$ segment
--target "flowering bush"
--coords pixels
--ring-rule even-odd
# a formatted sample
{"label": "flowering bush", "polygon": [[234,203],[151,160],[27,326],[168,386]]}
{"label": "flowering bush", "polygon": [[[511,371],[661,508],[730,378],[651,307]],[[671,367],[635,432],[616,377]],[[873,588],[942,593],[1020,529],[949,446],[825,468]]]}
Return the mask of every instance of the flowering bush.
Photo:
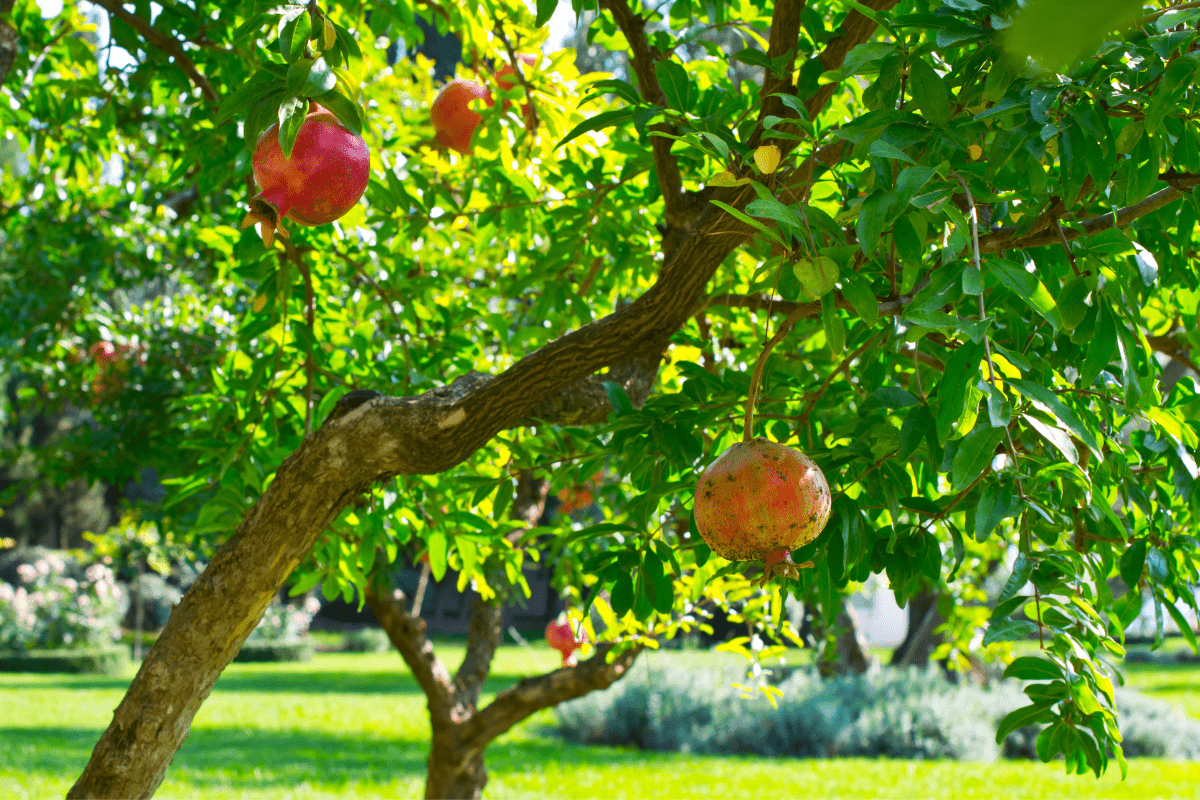
{"label": "flowering bush", "polygon": [[248,638],[248,643],[265,643],[288,642],[299,640],[308,630],[312,618],[320,608],[320,601],[315,597],[310,596],[304,600],[303,607],[297,607],[290,603],[285,605],[277,601],[273,602],[267,609],[262,619]]}
{"label": "flowering bush", "polygon": [[36,648],[75,648],[113,642],[119,636],[119,624],[128,600],[108,566],[97,563],[86,568],[82,581],[68,576],[66,563],[57,555],[47,554],[32,563],[22,564],[17,568],[19,584],[15,587],[0,580],[0,650],[24,650]]}

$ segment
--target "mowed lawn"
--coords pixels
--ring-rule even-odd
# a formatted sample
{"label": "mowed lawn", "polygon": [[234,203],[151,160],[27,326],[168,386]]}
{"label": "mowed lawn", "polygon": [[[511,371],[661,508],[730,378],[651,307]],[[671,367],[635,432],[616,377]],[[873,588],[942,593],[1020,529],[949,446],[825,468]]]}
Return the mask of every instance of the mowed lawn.
{"label": "mowed lawn", "polygon": [[[380,654],[323,654],[306,664],[230,666],[197,716],[190,735],[169,770],[157,797],[333,798],[420,797],[423,791],[428,732],[424,698],[396,653]],[[1064,776],[1061,765],[1032,762],[963,763],[856,759],[804,760],[701,756],[566,745],[547,734],[554,715],[546,710],[504,736],[487,751],[490,779],[485,798],[755,797],[958,798],[966,797],[1111,798],[1200,797],[1200,764],[1141,759],[1131,761],[1129,778],[1122,783],[1115,767],[1099,781],[1090,776]],[[131,678],[0,674],[0,798],[61,797],[74,782]],[[1200,697],[1194,687],[1200,667],[1130,665],[1126,678],[1152,695],[1184,705],[1190,715],[1200,717]],[[485,690],[490,696],[531,673],[555,668],[559,655],[544,648],[502,648]],[[463,647],[441,643],[438,652],[453,667],[462,659]],[[731,657],[715,653],[688,653],[684,658],[700,664]]]}

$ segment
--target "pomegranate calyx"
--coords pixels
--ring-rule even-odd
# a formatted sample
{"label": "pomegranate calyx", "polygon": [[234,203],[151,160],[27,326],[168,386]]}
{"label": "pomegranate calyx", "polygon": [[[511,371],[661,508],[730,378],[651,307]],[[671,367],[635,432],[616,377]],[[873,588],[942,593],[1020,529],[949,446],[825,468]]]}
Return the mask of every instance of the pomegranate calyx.
{"label": "pomegranate calyx", "polygon": [[290,238],[282,224],[282,216],[279,212],[279,208],[273,203],[258,195],[249,200],[251,210],[244,218],[241,224],[241,229],[247,228],[257,223],[261,223],[260,233],[265,247],[270,250],[276,231],[285,238]]}
{"label": "pomegranate calyx", "polygon": [[778,577],[799,579],[799,569],[815,568],[815,564],[811,561],[796,563],[792,561],[790,551],[783,550],[781,555],[777,553],[768,554],[763,560],[764,566],[762,574],[759,578],[752,582],[752,586],[759,587],[764,587]]}

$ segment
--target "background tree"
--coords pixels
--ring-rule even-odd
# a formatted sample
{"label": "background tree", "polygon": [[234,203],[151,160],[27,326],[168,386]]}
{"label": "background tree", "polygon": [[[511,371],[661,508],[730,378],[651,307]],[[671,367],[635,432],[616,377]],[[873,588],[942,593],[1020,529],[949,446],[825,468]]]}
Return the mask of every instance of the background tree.
{"label": "background tree", "polygon": [[[697,4],[676,0],[669,12],[619,0],[592,4],[591,40],[628,57],[628,80],[575,73],[573,53],[550,55],[526,71],[514,57],[542,44],[554,4],[488,2],[469,8],[388,4],[308,6],[125,6],[104,0],[113,36],[98,62],[74,9],[48,20],[25,1],[10,16],[20,47],[3,87],[9,163],[0,194],[0,297],[7,368],[39,374],[45,398],[84,400],[94,367],[64,357],[100,338],[137,345],[176,382],[150,383],[132,365],[122,394],[92,398],[113,425],[142,425],[136,459],[124,438],[81,438],[47,458],[61,473],[101,475],[151,461],[170,477],[165,514],[215,549],[207,570],[173,613],[71,794],[148,796],[158,784],[199,705],[285,580],[348,598],[396,599],[375,577],[407,547],[426,552],[434,574],[452,565],[490,601],[520,590],[523,560],[546,551],[599,655],[558,677],[574,682],[588,663],[603,671],[691,623],[699,603],[737,604],[741,617],[780,630],[785,592],[836,621],[843,593],[883,572],[901,604],[921,592],[939,597],[941,656],[962,667],[970,655],[1007,658],[1006,643],[1034,634],[1042,652],[1012,661],[1007,674],[1038,681],[998,733],[1040,721],[1039,757],[1064,754],[1068,771],[1102,773],[1112,752],[1122,766],[1108,660],[1146,600],[1192,635],[1180,608],[1196,608],[1197,388],[1163,363],[1194,367],[1199,291],[1192,255],[1200,165],[1194,87],[1197,9],[1142,7],[1040,18],[1050,3],[914,0]],[[735,440],[762,341],[787,334],[766,362],[753,433],[803,448],[829,477],[835,512],[821,537],[792,555],[816,567],[757,591],[755,567],[722,562],[697,540],[690,508],[698,472]],[[250,141],[273,119],[292,131],[311,97],[363,132],[373,154],[367,200],[330,227],[293,227],[271,247],[236,226],[249,194]],[[392,639],[435,699],[430,791],[478,792],[488,709],[476,711],[480,671],[495,647],[485,603],[478,637],[455,681],[433,661],[412,618],[393,605]],[[485,83],[500,64],[517,64],[518,80],[483,117],[469,158],[431,148],[429,62],[385,64],[391,40],[421,41],[417,17],[461,37],[465,57]],[[587,484],[602,467],[600,524],[569,517],[532,529],[518,496],[520,474],[549,480],[549,494]],[[980,582],[1012,558],[1011,575],[993,604],[981,603]],[[172,289],[135,307],[116,298],[154,280]],[[732,78],[745,64],[763,69],[760,82]],[[730,645],[754,656],[749,636]]]}

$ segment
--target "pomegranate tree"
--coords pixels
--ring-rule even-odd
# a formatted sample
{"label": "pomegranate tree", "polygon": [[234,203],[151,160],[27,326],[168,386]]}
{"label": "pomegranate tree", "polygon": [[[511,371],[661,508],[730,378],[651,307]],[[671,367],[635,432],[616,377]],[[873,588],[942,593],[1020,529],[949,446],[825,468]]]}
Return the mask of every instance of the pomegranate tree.
{"label": "pomegranate tree", "polygon": [[545,632],[546,643],[552,648],[560,651],[562,655],[562,666],[570,666],[576,663],[574,652],[586,639],[576,639],[569,622],[558,620],[548,623]]}
{"label": "pomegranate tree", "polygon": [[262,191],[250,200],[251,210],[240,225],[243,229],[260,222],[263,244],[270,248],[276,230],[286,237],[282,224],[284,218],[312,226],[327,224],[345,215],[359,200],[367,187],[370,169],[370,155],[364,140],[344,126],[333,113],[314,103],[300,126],[290,158],[285,158],[280,147],[278,122],[273,124],[263,132],[257,141],[253,158],[253,175]]}
{"label": "pomegranate tree", "polygon": [[731,561],[762,560],[765,566],[763,583],[780,574],[795,577],[798,566],[791,561],[790,552],[816,538],[827,522],[831,508],[831,494],[824,474],[809,457],[795,449],[761,438],[735,443],[710,465],[702,475],[697,489],[694,510],[697,529],[704,540],[715,553]]}

